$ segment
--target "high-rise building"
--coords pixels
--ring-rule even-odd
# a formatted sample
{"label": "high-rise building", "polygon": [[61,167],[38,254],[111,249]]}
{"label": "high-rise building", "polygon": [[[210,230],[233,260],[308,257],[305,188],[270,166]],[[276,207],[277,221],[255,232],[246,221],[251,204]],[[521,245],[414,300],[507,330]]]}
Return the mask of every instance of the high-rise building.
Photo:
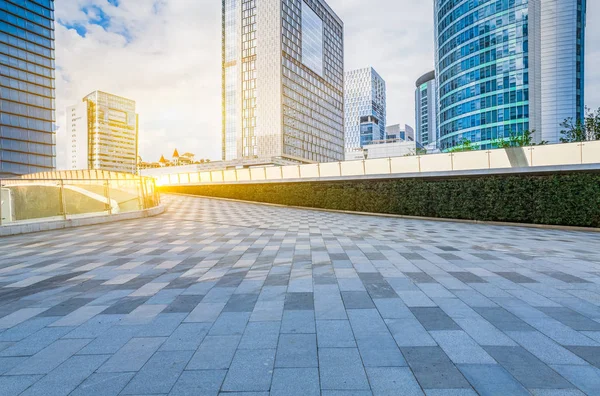
{"label": "high-rise building", "polygon": [[371,142],[385,139],[386,117],[386,84],[382,77],[371,67],[346,72],[345,85],[345,144],[346,152],[351,152],[356,149],[363,147]]}
{"label": "high-rise building", "polygon": [[388,140],[416,141],[415,130],[411,126],[407,125],[402,126],[401,124],[391,125],[386,127],[385,132],[385,139]]}
{"label": "high-rise building", "polygon": [[263,160],[284,159],[299,162],[325,162],[342,160],[344,153],[344,48],[343,23],[324,0],[222,0],[222,61],[223,123],[222,135],[224,160]]}
{"label": "high-rise building", "polygon": [[560,140],[560,124],[566,117],[581,118],[584,112],[584,45],[586,0],[518,0],[484,3],[465,0],[448,2],[444,0],[435,0],[435,52],[439,113],[438,121],[439,139],[438,145],[443,151],[469,139],[474,147],[489,148],[500,139],[529,130],[535,130],[534,140],[555,143]]}
{"label": "high-rise building", "polygon": [[128,173],[136,173],[138,154],[138,116],[135,109],[135,101],[99,91],[95,91],[84,98],[81,103],[68,107],[66,111],[66,130],[62,137],[67,155],[67,169],[73,170],[86,169],[103,170]]}
{"label": "high-rise building", "polygon": [[54,35],[54,0],[36,0],[34,1],[0,1],[0,177],[5,177],[54,170],[56,166],[55,129],[55,66]]}
{"label": "high-rise building", "polygon": [[415,108],[416,114],[415,118],[416,132],[416,141],[423,146],[435,145],[437,141],[437,94],[435,76],[435,71],[432,71],[420,77],[416,82],[415,101]]}

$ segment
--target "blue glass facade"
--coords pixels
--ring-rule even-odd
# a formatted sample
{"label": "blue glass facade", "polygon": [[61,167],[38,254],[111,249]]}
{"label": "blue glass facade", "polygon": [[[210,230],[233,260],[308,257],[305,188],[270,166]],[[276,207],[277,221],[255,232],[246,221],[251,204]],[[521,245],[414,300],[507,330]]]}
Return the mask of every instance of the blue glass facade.
{"label": "blue glass facade", "polygon": [[494,141],[529,129],[529,59],[528,55],[529,35],[529,0],[435,0],[436,31],[436,73],[438,84],[439,116],[439,149],[446,150],[467,140],[482,148],[492,147]]}
{"label": "blue glass facade", "polygon": [[0,176],[10,176],[52,170],[56,167],[56,156],[54,126],[55,122],[54,0],[0,0]]}

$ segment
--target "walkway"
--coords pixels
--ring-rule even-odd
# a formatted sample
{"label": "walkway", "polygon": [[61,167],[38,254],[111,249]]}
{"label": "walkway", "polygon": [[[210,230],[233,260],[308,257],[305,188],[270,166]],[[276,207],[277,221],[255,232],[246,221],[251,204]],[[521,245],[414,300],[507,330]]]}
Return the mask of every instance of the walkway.
{"label": "walkway", "polygon": [[600,393],[600,234],[567,232],[356,216],[193,198],[165,196],[169,213],[155,218],[0,239],[0,395],[115,395],[119,394],[222,395],[378,395],[596,395]]}

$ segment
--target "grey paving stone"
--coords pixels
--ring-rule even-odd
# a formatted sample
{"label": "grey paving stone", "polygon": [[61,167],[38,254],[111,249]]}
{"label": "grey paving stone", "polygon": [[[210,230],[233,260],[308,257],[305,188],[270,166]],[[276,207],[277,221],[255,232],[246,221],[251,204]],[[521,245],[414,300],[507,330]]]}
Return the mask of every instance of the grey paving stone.
{"label": "grey paving stone", "polygon": [[401,349],[404,356],[417,379],[423,389],[470,389],[469,383],[451,361],[441,348],[437,347],[412,347]]}
{"label": "grey paving stone", "polygon": [[589,395],[596,395],[600,393],[600,371],[597,367],[587,366],[561,365],[553,365],[552,368],[583,392]]}
{"label": "grey paving stone", "polygon": [[480,345],[497,346],[514,346],[517,344],[502,332],[483,318],[466,318],[462,319],[456,319],[457,324],[472,338]]}
{"label": "grey paving stone", "polygon": [[135,335],[138,337],[169,337],[186,317],[186,313],[161,314],[156,315],[152,321],[140,327],[140,331]]}
{"label": "grey paving stone", "polygon": [[375,299],[373,300],[381,316],[385,319],[401,319],[409,317],[414,318],[409,308],[404,304],[400,298],[392,298],[390,299]]}
{"label": "grey paving stone", "polygon": [[247,325],[238,348],[241,349],[273,349],[277,348],[281,324],[278,322],[251,322]]}
{"label": "grey paving stone", "polygon": [[215,370],[228,369],[239,344],[241,336],[207,336],[202,343],[194,355],[186,368],[188,370]]}
{"label": "grey paving stone", "polygon": [[392,336],[388,334],[389,335],[375,335],[371,337],[359,338],[356,341],[365,367],[399,367],[407,365],[401,353]]}
{"label": "grey paving stone", "polygon": [[521,284],[536,283],[538,282],[530,278],[520,274],[516,272],[496,272],[496,274],[514,283]]}
{"label": "grey paving stone", "polygon": [[479,308],[475,307],[474,310],[498,329],[502,331],[535,331],[535,329],[511,313],[502,308]]}
{"label": "grey paving stone", "polygon": [[315,321],[315,315],[314,311],[283,311],[283,317],[281,327],[281,333],[287,333],[308,334],[316,332]]}
{"label": "grey paving stone", "polygon": [[150,358],[158,349],[163,344],[166,339],[162,337],[154,337],[152,338],[133,338],[107,361],[103,366],[98,369],[98,372],[120,372],[139,371]]}
{"label": "grey paving stone", "polygon": [[201,371],[184,371],[179,378],[169,394],[171,396],[180,396],[217,395],[227,372],[226,370],[203,370]]}
{"label": "grey paving stone", "polygon": [[52,323],[59,319],[56,317],[35,317],[4,331],[0,333],[0,342],[17,342],[22,340],[37,332],[51,323]]}
{"label": "grey paving stone", "polygon": [[342,292],[342,298],[346,309],[370,309],[375,308],[374,304],[369,294],[366,292],[351,291],[353,292]]}
{"label": "grey paving stone", "polygon": [[303,292],[305,293],[287,293],[285,299],[284,311],[288,311],[293,310],[293,311],[302,310],[314,310],[314,298],[313,293]]}
{"label": "grey paving stone", "polygon": [[577,346],[570,346],[566,348],[595,367],[600,368],[600,347],[596,347],[584,346],[583,347]]}
{"label": "grey paving stone", "polygon": [[319,368],[322,390],[350,390],[354,391],[365,390],[370,390],[370,386],[357,348],[319,348]]}
{"label": "grey paving stone", "polygon": [[415,307],[410,309],[414,315],[421,323],[425,329],[429,331],[444,330],[460,330],[460,327],[445,313],[439,308],[419,308]]}
{"label": "grey paving stone", "polygon": [[569,365],[585,365],[585,361],[547,337],[538,332],[508,332],[507,334],[514,340],[535,356],[546,364]]}
{"label": "grey paving stone", "polygon": [[92,341],[88,345],[78,352],[78,354],[114,354],[132,339],[140,330],[140,326],[114,326],[105,333]]}
{"label": "grey paving stone", "polygon": [[496,362],[480,346],[463,331],[434,331],[430,333],[444,351],[455,364],[493,364]]}
{"label": "grey paving stone", "polygon": [[193,351],[167,351],[165,352],[158,352],[154,354],[137,374],[133,378],[122,392],[122,394],[139,394],[168,393],[179,378],[188,362],[193,355]]}
{"label": "grey paving stone", "polygon": [[136,373],[131,372],[125,373],[95,373],[91,375],[72,392],[72,396],[86,396],[90,395],[99,396],[117,396]]}
{"label": "grey paving stone", "polygon": [[21,357],[0,357],[0,375],[2,375],[16,366],[20,364],[28,358],[29,357],[23,356],[19,356]]}
{"label": "grey paving stone", "polygon": [[485,280],[478,276],[470,272],[448,272],[448,273],[464,283],[487,283]]}
{"label": "grey paving stone", "polygon": [[477,396],[477,393],[472,389],[426,389],[425,392],[426,396]]}
{"label": "grey paving stone", "polygon": [[560,307],[543,307],[539,309],[549,316],[555,319],[577,331],[600,331],[600,323],[580,314],[579,313],[568,308]]}
{"label": "grey paving stone", "polygon": [[322,396],[371,396],[374,394],[369,390],[370,391],[360,390],[362,391],[354,390],[350,391],[336,390],[323,390],[321,393]]}
{"label": "grey paving stone", "polygon": [[179,295],[161,312],[166,313],[189,313],[193,311],[202,300],[204,297],[204,295]]}
{"label": "grey paving stone", "polygon": [[513,376],[523,385],[527,388],[534,389],[569,389],[574,387],[571,384],[559,375],[553,370],[530,353],[521,347],[486,347],[485,350]]}
{"label": "grey paving stone", "polygon": [[348,310],[348,315],[352,329],[356,338],[364,338],[375,335],[386,335],[390,334],[388,328],[376,309],[365,309],[363,310]]}
{"label": "grey paving stone", "polygon": [[317,348],[316,335],[312,334],[280,334],[275,363],[275,367],[280,368],[297,368],[318,367],[317,354]]}
{"label": "grey paving stone", "polygon": [[207,334],[210,328],[210,324],[204,323],[182,323],[177,328],[167,339],[161,347],[160,351],[182,351],[189,350],[193,351],[197,350]]}
{"label": "grey paving stone", "polygon": [[46,374],[53,370],[88,344],[92,340],[84,339],[76,339],[72,340],[58,340],[34,355],[30,357],[14,368],[7,373],[9,375]]}
{"label": "grey paving stone", "polygon": [[320,396],[320,389],[319,372],[317,368],[275,368],[272,381],[270,396]]}
{"label": "grey paving stone", "polygon": [[223,312],[252,312],[256,303],[258,299],[258,294],[234,294],[229,300],[223,310]]}
{"label": "grey paving stone", "polygon": [[423,272],[404,272],[404,274],[414,282],[417,283],[436,283],[438,282],[429,275]]}
{"label": "grey paving stone", "polygon": [[275,349],[264,349],[262,350],[238,350],[235,355],[222,387],[222,391],[227,392],[267,391],[270,389],[273,372],[273,367],[275,359]]}
{"label": "grey paving stone", "polygon": [[18,342],[1,352],[0,351],[0,356],[30,356],[36,354],[74,329],[73,327],[65,327],[63,328],[44,328],[24,339]]}
{"label": "grey paving stone", "polygon": [[75,329],[71,331],[62,338],[96,338],[102,335],[121,320],[123,316],[121,315],[104,315],[100,314],[89,320]]}
{"label": "grey paving stone", "polygon": [[43,376],[41,375],[21,375],[17,376],[0,376],[0,396],[11,396],[18,395],[37,381]]}
{"label": "grey paving stone", "polygon": [[458,367],[479,394],[484,395],[496,396],[513,395],[517,396],[520,395],[526,396],[531,394],[504,369],[499,365],[494,364],[472,365],[459,365]]}
{"label": "grey paving stone", "polygon": [[91,355],[89,356],[74,356],[66,361],[54,370],[25,391],[22,395],[33,396],[37,395],[42,396],[60,396],[69,394],[82,382],[86,379],[110,357],[106,355]]}
{"label": "grey paving stone", "polygon": [[214,322],[219,316],[226,304],[224,303],[207,303],[203,302],[198,304],[194,310],[186,317],[185,322]]}
{"label": "grey paving stone", "polygon": [[209,333],[211,336],[224,335],[241,335],[243,334],[250,317],[250,313],[246,312],[223,312],[218,318],[215,322],[211,329]]}
{"label": "grey paving stone", "polygon": [[349,321],[339,320],[321,320],[316,322],[317,330],[317,339],[319,348],[345,348],[349,347],[351,348],[356,347],[356,342]]}
{"label": "grey paving stone", "polygon": [[412,317],[413,318],[399,319],[388,319],[385,321],[391,333],[399,347],[435,346],[437,346],[437,343],[425,329],[422,325],[416,318]]}
{"label": "grey paving stone", "polygon": [[383,395],[389,396],[400,395],[422,395],[424,394],[409,368],[397,367],[383,367],[373,368],[366,368],[374,396]]}

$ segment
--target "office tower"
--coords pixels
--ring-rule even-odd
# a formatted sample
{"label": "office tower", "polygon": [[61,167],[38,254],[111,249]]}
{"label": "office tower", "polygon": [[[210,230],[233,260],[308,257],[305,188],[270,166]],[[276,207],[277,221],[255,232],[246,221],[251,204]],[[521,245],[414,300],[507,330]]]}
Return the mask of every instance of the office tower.
{"label": "office tower", "polygon": [[56,166],[55,129],[55,71],[54,30],[54,0],[37,0],[12,2],[0,1],[0,172],[0,177],[8,177],[32,173],[54,170]]}
{"label": "office tower", "polygon": [[284,159],[296,162],[325,162],[342,160],[344,149],[344,60],[343,23],[324,0],[222,0],[223,18],[222,62],[223,124],[222,135],[224,160],[261,160]]}
{"label": "office tower", "polygon": [[346,152],[350,152],[355,149],[363,147],[371,142],[385,139],[386,117],[386,85],[384,79],[371,67],[346,72],[345,87],[345,142]]}
{"label": "office tower", "polygon": [[437,141],[437,112],[436,110],[437,96],[435,76],[435,71],[432,71],[422,76],[416,81],[415,102],[415,107],[416,115],[415,119],[416,131],[416,141],[423,146],[435,145]]}
{"label": "office tower", "polygon": [[581,118],[584,111],[584,68],[585,0],[521,0],[498,2],[477,7],[472,1],[456,1],[449,3],[443,0],[435,0],[436,73],[439,111],[438,125],[440,149],[446,150],[468,139],[477,148],[491,148],[496,141],[527,130],[537,130],[534,139],[557,143],[560,138],[560,124],[564,118]]}
{"label": "office tower", "polygon": [[399,124],[394,124],[396,125],[391,125],[386,127],[385,132],[385,139],[389,140],[416,141],[415,130],[411,126],[407,125],[403,126]]}
{"label": "office tower", "polygon": [[63,138],[67,155],[67,169],[86,169],[103,170],[128,173],[136,173],[136,169],[138,154],[138,116],[135,110],[135,101],[99,91],[95,91],[84,98],[81,103],[67,108],[66,112],[67,130]]}

